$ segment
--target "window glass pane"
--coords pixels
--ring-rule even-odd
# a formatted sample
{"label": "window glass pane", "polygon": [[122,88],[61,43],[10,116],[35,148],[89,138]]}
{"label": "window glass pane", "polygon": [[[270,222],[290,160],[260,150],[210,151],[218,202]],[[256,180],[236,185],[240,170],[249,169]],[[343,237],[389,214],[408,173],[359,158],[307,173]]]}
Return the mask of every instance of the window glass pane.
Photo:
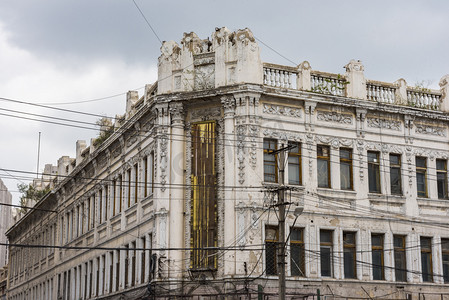
{"label": "window glass pane", "polygon": [[325,160],[318,159],[317,163],[318,167],[318,186],[328,188],[329,186],[329,167],[328,162],[329,161]]}
{"label": "window glass pane", "polygon": [[400,161],[401,163],[400,155],[396,154],[390,154],[390,180],[391,194],[402,195],[401,178],[401,168]]}
{"label": "window glass pane", "polygon": [[291,276],[300,276],[305,277],[305,265],[304,252],[303,233],[303,229],[297,228],[291,228],[291,238],[290,236],[291,242],[291,254],[290,252],[291,260],[290,262],[291,266]]}
{"label": "window glass pane", "polygon": [[344,257],[344,274],[345,278],[356,278],[356,252],[355,237],[355,233],[343,233],[343,237]]}
{"label": "window glass pane", "polygon": [[379,153],[377,152],[373,152],[369,151],[368,154],[368,174],[369,188],[369,192],[374,193],[380,193],[380,176],[379,157]]}
{"label": "window glass pane", "polygon": [[340,188],[344,190],[351,190],[353,189],[352,170],[352,150],[350,149],[340,149]]}
{"label": "window glass pane", "polygon": [[445,199],[448,197],[447,192],[447,177],[446,160],[437,159],[436,161],[437,171],[437,184],[438,198],[441,199]]}
{"label": "window glass pane", "polygon": [[289,150],[288,159],[288,183],[291,184],[296,185],[300,185],[301,183],[301,153],[300,144],[295,142],[289,142],[289,146],[293,147],[293,148]]}
{"label": "window glass pane", "polygon": [[332,257],[333,253],[332,248],[333,247],[332,240],[332,231],[328,230],[321,230],[320,233],[320,254],[321,272],[321,276],[331,277],[332,275],[332,266],[333,262]]}
{"label": "window glass pane", "polygon": [[426,178],[425,173],[418,172],[416,173],[417,187],[417,192],[419,197],[426,197]]}
{"label": "window glass pane", "polygon": [[396,236],[395,234],[394,239],[394,249],[395,271],[395,277],[396,281],[402,282],[406,282],[407,280],[406,273],[407,271],[405,245],[405,236]]}
{"label": "window glass pane", "polygon": [[449,283],[449,239],[441,239],[442,252],[443,272],[443,278],[445,283]]}
{"label": "window glass pane", "polygon": [[277,182],[277,172],[276,159],[276,155],[270,152],[276,149],[276,140],[268,139],[264,139],[264,181],[267,182]]}
{"label": "window glass pane", "polygon": [[376,280],[384,280],[384,269],[383,248],[383,235],[379,234],[373,234],[372,237],[372,255],[373,275],[373,279]]}
{"label": "window glass pane", "polygon": [[421,252],[421,256],[422,274],[422,278],[424,282],[431,282],[433,281],[432,268],[431,238],[423,237],[422,236],[420,240]]}
{"label": "window glass pane", "polygon": [[421,167],[426,168],[426,158],[422,157],[416,157],[416,167]]}
{"label": "window glass pane", "polygon": [[267,226],[265,229],[265,254],[266,270],[266,274],[269,275],[277,275],[277,253],[276,248],[278,240],[278,231],[277,227],[271,226]]}

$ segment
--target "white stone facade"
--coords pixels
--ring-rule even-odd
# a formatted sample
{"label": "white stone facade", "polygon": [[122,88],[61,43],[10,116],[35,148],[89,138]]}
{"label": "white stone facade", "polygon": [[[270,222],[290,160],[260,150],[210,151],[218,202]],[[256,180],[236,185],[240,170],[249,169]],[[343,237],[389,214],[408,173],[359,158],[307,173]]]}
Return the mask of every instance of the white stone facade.
{"label": "white stone facade", "polygon": [[[158,82],[147,87],[143,96],[128,92],[125,117],[116,119],[112,135],[99,145],[77,141],[77,159],[59,159],[53,191],[35,205],[42,209],[29,212],[9,230],[10,252],[9,299],[115,299],[124,296],[136,299],[169,298],[192,295],[229,298],[272,297],[277,294],[276,255],[270,250],[278,238],[274,233],[278,224],[275,190],[281,185],[287,186],[286,248],[287,298],[313,299],[319,293],[329,299],[343,297],[404,299],[409,296],[440,299],[449,293],[443,270],[449,267],[449,258],[443,249],[449,237],[447,186],[449,75],[442,78],[439,91],[407,87],[405,80],[389,83],[367,80],[360,60],[348,62],[345,75],[314,71],[307,61],[295,67],[262,63],[254,36],[248,29],[231,32],[225,28],[216,29],[211,39],[201,40],[193,33],[185,34],[180,45],[172,41],[163,43],[159,59]],[[207,197],[216,199],[205,224],[213,224],[209,250],[198,250],[213,261],[206,267],[198,267],[206,258],[194,262],[195,222],[205,218],[195,216],[197,164],[203,158],[194,154],[200,144],[214,155],[212,170],[214,194]],[[290,144],[295,146],[289,155],[284,183],[277,182],[279,166],[271,168],[269,145],[277,149]],[[193,131],[196,124],[213,124],[215,138],[207,143],[204,136]],[[61,248],[26,248],[21,244],[55,245]],[[305,207],[302,215],[296,219],[293,213],[296,206]]]}

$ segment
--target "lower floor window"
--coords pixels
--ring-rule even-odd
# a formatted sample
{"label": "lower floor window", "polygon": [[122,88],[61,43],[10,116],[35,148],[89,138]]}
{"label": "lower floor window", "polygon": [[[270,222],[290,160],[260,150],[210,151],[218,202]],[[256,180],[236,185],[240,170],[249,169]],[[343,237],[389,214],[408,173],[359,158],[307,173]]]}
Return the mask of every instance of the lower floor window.
{"label": "lower floor window", "polygon": [[343,235],[344,260],[344,277],[347,278],[355,278],[357,277],[356,270],[356,241],[355,236],[356,234],[352,232],[344,232]]}
{"label": "lower floor window", "polygon": [[277,275],[277,255],[278,233],[278,228],[274,226],[267,226],[266,228],[265,235],[266,233],[265,242],[265,251],[266,271],[266,275]]}
{"label": "lower floor window", "polygon": [[300,276],[305,277],[305,271],[304,240],[303,229],[299,228],[291,228],[290,246],[290,250],[291,276]]}
{"label": "lower floor window", "polygon": [[321,230],[320,233],[320,254],[321,272],[321,276],[326,277],[331,277],[333,274],[333,267],[332,269],[333,261],[333,246],[332,231],[330,230]]}

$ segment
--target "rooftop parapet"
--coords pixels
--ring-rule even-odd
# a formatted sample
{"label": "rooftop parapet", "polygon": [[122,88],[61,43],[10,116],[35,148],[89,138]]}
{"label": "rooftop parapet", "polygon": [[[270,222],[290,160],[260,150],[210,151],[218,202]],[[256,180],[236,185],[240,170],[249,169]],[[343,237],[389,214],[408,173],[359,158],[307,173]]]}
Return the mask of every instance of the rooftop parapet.
{"label": "rooftop parapet", "polygon": [[367,100],[387,104],[400,105],[449,112],[449,75],[445,75],[440,81],[440,90],[435,90],[419,87],[408,87],[406,81],[402,78],[393,83],[384,82],[366,79],[364,75],[364,67],[360,60],[351,60],[345,67],[347,72],[343,75],[312,70],[309,63],[305,61],[296,67],[285,66],[267,63],[263,63],[264,85],[273,87],[300,90]]}
{"label": "rooftop parapet", "polygon": [[258,45],[252,33],[248,28],[231,32],[226,27],[216,28],[211,41],[209,38],[202,40],[194,32],[184,33],[180,46],[174,41],[163,42],[159,59],[158,72],[158,94],[203,90],[223,86],[241,83],[263,84],[263,69]]}

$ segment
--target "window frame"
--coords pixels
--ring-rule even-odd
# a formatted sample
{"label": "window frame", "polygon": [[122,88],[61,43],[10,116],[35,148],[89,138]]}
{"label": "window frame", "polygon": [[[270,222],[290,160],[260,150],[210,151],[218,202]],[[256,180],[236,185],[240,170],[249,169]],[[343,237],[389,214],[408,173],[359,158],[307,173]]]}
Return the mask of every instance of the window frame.
{"label": "window frame", "polygon": [[[402,158],[400,154],[392,153],[389,154],[390,172],[390,193],[393,195],[403,195],[402,186]],[[399,170],[398,174],[398,178],[397,183],[398,181],[397,188],[393,183],[393,178],[392,174],[393,174],[392,170]],[[397,157],[398,159],[398,163],[392,163],[392,157]],[[399,192],[395,191],[395,190],[399,189]]]}
{"label": "window frame", "polygon": [[[374,280],[385,280],[385,267],[384,262],[385,264],[384,255],[384,234],[380,233],[372,233],[371,236],[371,243],[372,259],[373,279]],[[376,252],[380,252],[380,264],[379,264],[373,260],[375,260],[373,253],[375,253]],[[381,278],[374,278],[375,276],[375,268],[380,269],[381,274]],[[373,241],[373,237],[379,237],[380,239],[380,245],[374,245]]]}
{"label": "window frame", "polygon": [[[288,145],[290,146],[294,146],[294,148],[290,149],[288,153],[288,184],[295,185],[302,185],[302,158],[301,153],[302,155],[301,148],[301,143],[297,142],[290,142],[289,140]],[[298,170],[298,176],[299,180],[296,184],[296,182],[291,182],[290,180],[290,176],[292,171],[290,167],[291,165],[296,166],[297,166]],[[296,159],[297,161],[298,162],[291,163],[291,159]],[[298,150],[297,152],[293,152],[291,151],[295,149],[299,149]]]}
{"label": "window frame", "polygon": [[[304,228],[296,227],[290,227],[290,270],[291,276],[305,277],[305,253],[304,232]],[[293,251],[297,246],[300,253],[300,257],[295,259],[293,256]],[[295,239],[294,231],[299,232],[300,239]],[[298,275],[293,271],[297,269],[301,274]]]}
{"label": "window frame", "polygon": [[441,253],[442,258],[442,262],[443,278],[444,283],[449,283],[449,238],[443,238],[441,239],[441,243],[442,255]]}
{"label": "window frame", "polygon": [[[328,277],[332,278],[334,273],[333,261],[333,230],[323,229],[321,229],[320,232],[320,271],[321,277]],[[323,275],[323,252],[322,250],[323,248],[331,250],[329,252],[329,275]],[[321,238],[323,233],[328,233],[330,237],[330,242],[323,242],[323,239]]]}
{"label": "window frame", "polygon": [[[433,263],[432,258],[433,260],[432,253],[432,238],[430,237],[421,236],[420,239],[420,243],[421,265],[421,269],[422,281],[425,282],[433,282]],[[427,258],[428,258],[428,265],[427,263],[428,268],[425,273],[423,261]],[[429,243],[429,248],[423,246],[423,240],[424,240]]]}
{"label": "window frame", "polygon": [[[381,188],[380,167],[380,152],[378,151],[367,151],[368,173],[368,189],[369,193],[372,193],[381,194]],[[374,173],[375,179],[375,188],[372,188],[371,184],[372,182],[371,173]],[[374,161],[370,160],[370,154],[375,154],[376,158],[376,161]]]}
{"label": "window frame", "polygon": [[[347,279],[357,279],[357,256],[356,258],[357,253],[356,248],[357,250],[356,234],[358,233],[351,231],[344,231],[343,234],[343,248],[344,274],[344,278]],[[348,270],[346,269],[347,263],[347,259],[351,259],[351,261],[353,264],[352,273],[349,273],[349,268]],[[345,238],[349,235],[353,235],[353,243],[348,243],[348,240]],[[351,257],[346,256],[350,254],[351,256],[352,254],[352,260]]]}
{"label": "window frame", "polygon": [[[407,282],[407,262],[406,241],[406,236],[404,235],[393,235],[393,248],[394,252],[393,255],[394,259],[395,281],[400,282]],[[405,265],[401,268],[398,267],[396,262],[400,260]],[[398,246],[397,245],[396,240],[400,238],[401,244],[402,245]],[[400,277],[404,276],[403,280],[402,280],[398,277],[402,276]]]}
{"label": "window frame", "polygon": [[[416,181],[417,197],[422,198],[428,198],[427,174],[427,157],[420,156],[416,156],[415,158],[416,176]],[[423,179],[424,189],[420,190],[419,186],[418,181],[421,176],[418,175],[423,175]],[[422,160],[424,163],[424,167],[422,166],[418,166],[418,160]]]}
{"label": "window frame", "polygon": [[[264,182],[273,183],[278,183],[278,173],[277,158],[277,154],[275,154],[269,153],[275,150],[277,150],[277,140],[275,139],[264,138],[263,143],[264,160],[263,160]],[[274,165],[274,174],[272,173],[267,173],[266,170],[266,166],[269,167],[273,167]],[[274,160],[267,160],[268,155],[272,155],[274,156]],[[268,176],[274,176],[274,181],[270,180],[267,180]],[[271,148],[272,145],[274,145],[274,148]],[[267,142],[268,143],[268,147],[266,147]]]}
{"label": "window frame", "polygon": [[[350,148],[341,148],[339,149],[340,169],[340,189],[345,190],[354,190],[353,177],[353,150]],[[349,177],[350,183],[348,188],[343,188],[342,180],[343,176],[342,165],[349,165]],[[349,155],[349,158],[342,157],[342,151],[347,151]]]}
{"label": "window frame", "polygon": [[[438,199],[448,199],[448,190],[447,169],[447,160],[443,159],[436,159],[437,187],[437,191]],[[444,165],[444,167],[440,169],[439,162],[442,162]],[[440,178],[441,175],[444,178]],[[442,191],[440,191],[440,188],[442,188]]]}
{"label": "window frame", "polygon": [[[265,225],[265,263],[266,269],[265,267],[265,272],[267,276],[277,276],[278,274],[277,261],[277,249],[279,242],[279,230],[278,226],[272,225],[267,225],[269,224]],[[268,239],[268,230],[274,230],[275,234],[275,239]],[[274,255],[271,253],[272,249],[268,249],[268,245],[273,246],[274,246]],[[269,266],[268,261],[271,260],[275,263],[269,265],[273,268],[273,270],[269,269]]]}
{"label": "window frame", "polygon": [[[320,188],[331,188],[331,175],[330,154],[330,147],[326,145],[317,145],[317,149],[316,147],[317,153],[317,186]],[[320,161],[325,163],[327,167],[327,183],[324,187],[324,185],[320,185],[320,176],[325,176],[320,172],[319,167],[319,163]],[[324,153],[325,148],[328,154],[327,156],[323,155],[318,155],[321,153],[319,152]]]}

